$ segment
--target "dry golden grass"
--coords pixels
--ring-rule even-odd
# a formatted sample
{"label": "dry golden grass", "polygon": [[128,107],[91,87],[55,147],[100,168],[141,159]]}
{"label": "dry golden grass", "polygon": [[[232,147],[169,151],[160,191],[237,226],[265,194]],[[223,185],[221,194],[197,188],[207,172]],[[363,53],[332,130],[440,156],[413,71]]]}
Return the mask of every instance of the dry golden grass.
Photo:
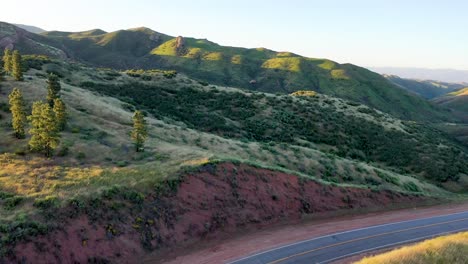
{"label": "dry golden grass", "polygon": [[456,264],[457,263],[468,263],[468,232],[463,232],[457,234],[439,237],[434,239],[427,240],[412,246],[407,246],[379,255],[371,257],[367,257],[355,263],[358,264],[415,264],[438,263]]}

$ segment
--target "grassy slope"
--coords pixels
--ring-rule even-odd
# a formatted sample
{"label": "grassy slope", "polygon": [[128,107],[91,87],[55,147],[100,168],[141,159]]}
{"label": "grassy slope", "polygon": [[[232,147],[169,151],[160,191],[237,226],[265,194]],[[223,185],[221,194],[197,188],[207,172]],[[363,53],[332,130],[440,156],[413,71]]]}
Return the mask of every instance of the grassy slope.
{"label": "grassy slope", "polygon": [[[50,161],[31,154],[22,157],[23,153],[27,153],[27,140],[16,140],[9,136],[0,138],[0,146],[3,152],[18,153],[18,155],[3,155],[0,185],[2,190],[22,197],[31,202],[35,199],[51,195],[63,198],[85,193],[91,194],[107,186],[115,184],[140,188],[154,184],[161,179],[176,172],[182,165],[201,164],[212,158],[235,159],[288,171],[342,184],[370,185],[379,188],[387,188],[404,191],[414,191],[407,182],[414,182],[423,193],[446,193],[440,189],[424,181],[393,172],[378,163],[370,164],[339,157],[333,154],[335,146],[322,143],[307,143],[303,139],[291,144],[270,143],[259,140],[242,138],[211,132],[190,128],[190,124],[175,120],[174,116],[161,114],[158,118],[148,117],[151,138],[148,142],[146,152],[138,155],[134,154],[128,136],[130,129],[131,106],[114,98],[100,95],[68,84],[63,84],[63,97],[68,105],[72,123],[64,134],[59,153],[64,153],[67,148],[69,153]],[[9,91],[16,86],[22,89],[29,103],[45,96],[45,81],[37,70],[31,70],[26,82],[14,82],[10,80],[2,84],[3,104]],[[109,72],[71,66],[73,74],[70,78],[101,80],[109,77]],[[168,79],[158,73],[153,76],[153,83],[164,84],[173,83],[175,92],[180,85],[184,86],[189,83],[201,90],[206,88],[185,77],[179,76],[173,79]],[[387,119],[378,121],[389,130],[407,129],[399,120]],[[1,128],[4,135],[11,133],[8,123],[8,114],[2,113],[3,119]],[[221,94],[244,93],[238,90],[216,88]],[[328,97],[323,97],[315,104],[333,112],[325,102]],[[374,121],[373,115],[360,112],[355,112],[364,120]],[[113,82],[124,81],[135,81],[132,77],[121,75]],[[268,95],[279,100],[304,100],[286,96],[279,97]],[[13,217],[10,210],[5,210],[1,215]],[[343,103],[336,99],[332,102],[340,107]],[[30,207],[30,202],[25,202],[23,211]]]}
{"label": "grassy slope", "polygon": [[438,125],[439,128],[444,131],[451,135],[461,142],[468,146],[468,88],[464,88],[441,97],[434,99],[433,101],[438,104],[449,109],[453,115],[458,116],[462,123],[443,123]]}
{"label": "grassy slope", "polygon": [[[397,168],[401,172],[410,171],[423,177],[435,179],[455,179],[467,169],[463,162],[463,150],[458,148],[450,139],[429,127],[409,122],[404,123],[385,114],[361,105],[323,95],[311,96],[276,96],[255,92],[248,92],[235,89],[219,89],[214,86],[204,86],[187,79],[168,79],[161,82],[141,81],[145,79],[152,79],[151,74],[147,73],[132,79],[118,79],[114,82],[70,80],[83,87],[108,95],[116,96],[129,103],[143,109],[160,119],[181,122],[190,128],[212,133],[229,138],[275,144],[293,144],[301,146],[317,146],[340,156],[372,162],[378,162]],[[425,160],[434,161],[428,164]]]}
{"label": "grassy slope", "polygon": [[457,91],[453,92],[441,97],[434,99],[433,101],[438,104],[449,109],[454,116],[458,116],[462,123],[444,123],[437,125],[441,130],[445,131],[454,137],[461,142],[468,146],[468,88],[464,88]]}
{"label": "grassy slope", "polygon": [[468,87],[449,93],[445,96],[438,98],[437,97],[434,101],[439,104],[449,108],[455,111],[461,112],[467,114],[468,116]]}
{"label": "grassy slope", "polygon": [[462,84],[450,83],[441,82],[428,80],[420,80],[406,79],[393,75],[384,75],[387,79],[399,86],[407,90],[415,93],[427,99],[431,99],[447,94],[464,87]]}
{"label": "grassy slope", "polygon": [[[415,134],[411,142],[425,136],[402,121],[359,105],[323,95],[317,95],[312,98],[247,92],[237,89],[203,85],[180,74],[174,77],[163,72],[154,72],[142,75],[151,78],[135,77],[109,70],[90,68],[75,64],[54,61],[45,63],[27,63],[39,69],[29,69],[24,82],[15,82],[10,78],[1,83],[0,112],[0,150],[6,154],[0,155],[0,236],[3,242],[11,244],[23,238],[43,233],[48,227],[43,224],[55,226],[58,224],[40,209],[71,204],[80,206],[98,199],[103,192],[115,192],[116,187],[126,187],[119,192],[127,199],[136,201],[159,186],[164,179],[174,179],[185,166],[198,166],[214,160],[235,160],[258,166],[291,173],[327,184],[383,190],[387,189],[436,197],[453,197],[455,196],[420,175],[409,173],[370,159],[366,162],[336,155],[339,145],[308,139],[306,134],[296,134],[293,141],[267,140],[262,137],[275,135],[275,130],[263,133],[245,128],[235,117],[243,116],[242,107],[231,107],[230,97],[237,104],[239,99],[247,104],[245,110],[251,111],[249,98],[254,98],[262,109],[258,118],[267,118],[269,113],[282,118],[274,109],[284,109],[283,114],[290,111],[309,111],[314,114],[325,113],[316,120],[319,125],[316,132],[338,136],[329,132],[340,128],[333,123],[344,121],[372,127],[377,134],[396,133],[403,136],[410,132]],[[5,110],[7,95],[15,86],[23,91],[29,106],[33,101],[46,97],[44,72],[52,70],[63,76],[62,95],[70,112],[70,123],[63,135],[60,147],[53,159],[47,159],[27,151],[27,139],[21,140],[14,139],[9,124],[9,115]],[[183,114],[177,117],[167,104],[155,111],[147,108],[150,136],[144,153],[136,154],[129,139],[132,112],[135,105],[140,106],[137,91],[143,83],[155,91],[164,87],[164,94],[172,94],[179,99],[189,95],[198,105],[172,105]],[[191,111],[201,118],[214,116],[206,114],[214,104],[220,107],[214,114],[225,119],[230,128],[236,129],[238,134],[229,134],[219,130],[210,130],[208,125],[216,123],[196,123],[186,114]],[[128,91],[135,84],[134,99],[124,96],[116,89],[107,95],[107,90],[84,89],[79,87],[82,83],[105,83],[115,85],[127,84],[122,91]],[[429,134],[438,139],[441,149],[451,150],[453,146],[440,135]],[[202,103],[198,95],[205,94],[214,98]],[[288,129],[283,124],[277,123],[281,129]],[[259,138],[242,136],[256,134]],[[299,129],[291,124],[292,131]],[[273,118],[267,122],[279,122]],[[268,106],[268,102],[273,103],[275,107]]]}
{"label": "grassy slope", "polygon": [[424,241],[415,245],[403,247],[392,251],[371,257],[365,258],[362,260],[355,263],[357,264],[399,264],[412,263],[416,264],[421,263],[466,263],[468,260],[468,232],[458,233],[459,234],[449,235]]}
{"label": "grassy slope", "polygon": [[[143,28],[106,33],[100,30],[74,33],[68,32],[48,32],[34,38],[44,42],[44,53],[50,54],[49,49],[61,49],[70,57],[95,65],[120,69],[139,68],[156,68],[175,69],[198,79],[221,85],[235,86],[259,91],[289,93],[299,90],[313,90],[326,94],[357,101],[405,119],[430,120],[445,119],[449,117],[440,109],[392,84],[380,75],[350,64],[339,64],[329,60],[306,58],[287,52],[277,52],[261,48],[251,49],[227,47],[202,39],[184,38],[185,44],[177,49],[175,38]],[[32,42],[19,40],[18,47],[26,53],[42,53],[31,49],[25,44]]]}

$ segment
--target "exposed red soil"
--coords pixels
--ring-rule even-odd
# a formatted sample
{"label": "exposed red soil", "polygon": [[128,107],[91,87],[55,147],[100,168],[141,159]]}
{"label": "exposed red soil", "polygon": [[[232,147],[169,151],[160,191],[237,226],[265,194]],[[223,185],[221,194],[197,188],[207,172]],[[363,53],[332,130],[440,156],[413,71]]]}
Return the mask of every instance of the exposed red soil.
{"label": "exposed red soil", "polygon": [[[26,263],[85,263],[89,261],[108,261],[122,263],[142,262],[151,250],[160,249],[148,258],[151,262],[164,256],[168,256],[162,249],[193,245],[200,240],[213,241],[244,230],[251,230],[285,222],[290,223],[300,221],[304,214],[315,215],[340,210],[363,208],[383,208],[400,203],[408,204],[422,202],[423,197],[405,195],[388,191],[376,192],[369,189],[345,188],[324,185],[285,173],[229,163],[214,165],[207,165],[194,172],[184,176],[177,191],[163,197],[155,195],[148,195],[139,211],[132,211],[125,214],[111,214],[103,208],[95,208],[104,211],[105,220],[90,221],[86,215],[70,219],[63,230],[54,231],[45,236],[34,238],[34,242],[26,242],[16,246],[14,261],[22,261]],[[277,244],[284,240],[273,237],[257,240],[253,236],[246,240],[236,240],[241,247],[239,250],[211,258],[195,253],[186,258],[180,257],[173,263],[218,263],[259,249]],[[301,231],[295,230],[283,238],[299,239]],[[201,253],[209,255],[218,249],[225,249],[222,244]],[[332,226],[324,226],[324,230],[337,229]],[[112,220],[113,225],[110,229],[108,222]],[[353,226],[347,223],[346,227]]]}

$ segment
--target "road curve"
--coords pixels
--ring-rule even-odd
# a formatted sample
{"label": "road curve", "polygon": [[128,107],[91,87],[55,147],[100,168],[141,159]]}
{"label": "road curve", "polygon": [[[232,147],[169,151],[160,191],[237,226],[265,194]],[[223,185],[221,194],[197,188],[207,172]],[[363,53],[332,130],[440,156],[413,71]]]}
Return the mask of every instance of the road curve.
{"label": "road curve", "polygon": [[343,258],[362,253],[426,239],[445,234],[458,232],[468,230],[468,211],[458,213],[414,220],[386,224],[361,228],[314,238],[283,246],[238,259],[227,263],[232,264],[282,264],[293,263],[298,264],[321,263],[329,263]]}

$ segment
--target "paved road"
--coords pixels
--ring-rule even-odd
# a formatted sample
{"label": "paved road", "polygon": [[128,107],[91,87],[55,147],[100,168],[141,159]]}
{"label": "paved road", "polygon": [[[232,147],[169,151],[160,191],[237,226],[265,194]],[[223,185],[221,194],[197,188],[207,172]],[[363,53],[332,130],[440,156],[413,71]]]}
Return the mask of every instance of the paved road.
{"label": "paved road", "polygon": [[249,256],[230,262],[230,264],[275,264],[279,263],[283,264],[292,263],[299,264],[322,263],[328,263],[343,258],[365,252],[421,240],[426,239],[445,234],[468,230],[468,211],[454,214],[400,222],[357,229],[314,238],[280,247]]}

